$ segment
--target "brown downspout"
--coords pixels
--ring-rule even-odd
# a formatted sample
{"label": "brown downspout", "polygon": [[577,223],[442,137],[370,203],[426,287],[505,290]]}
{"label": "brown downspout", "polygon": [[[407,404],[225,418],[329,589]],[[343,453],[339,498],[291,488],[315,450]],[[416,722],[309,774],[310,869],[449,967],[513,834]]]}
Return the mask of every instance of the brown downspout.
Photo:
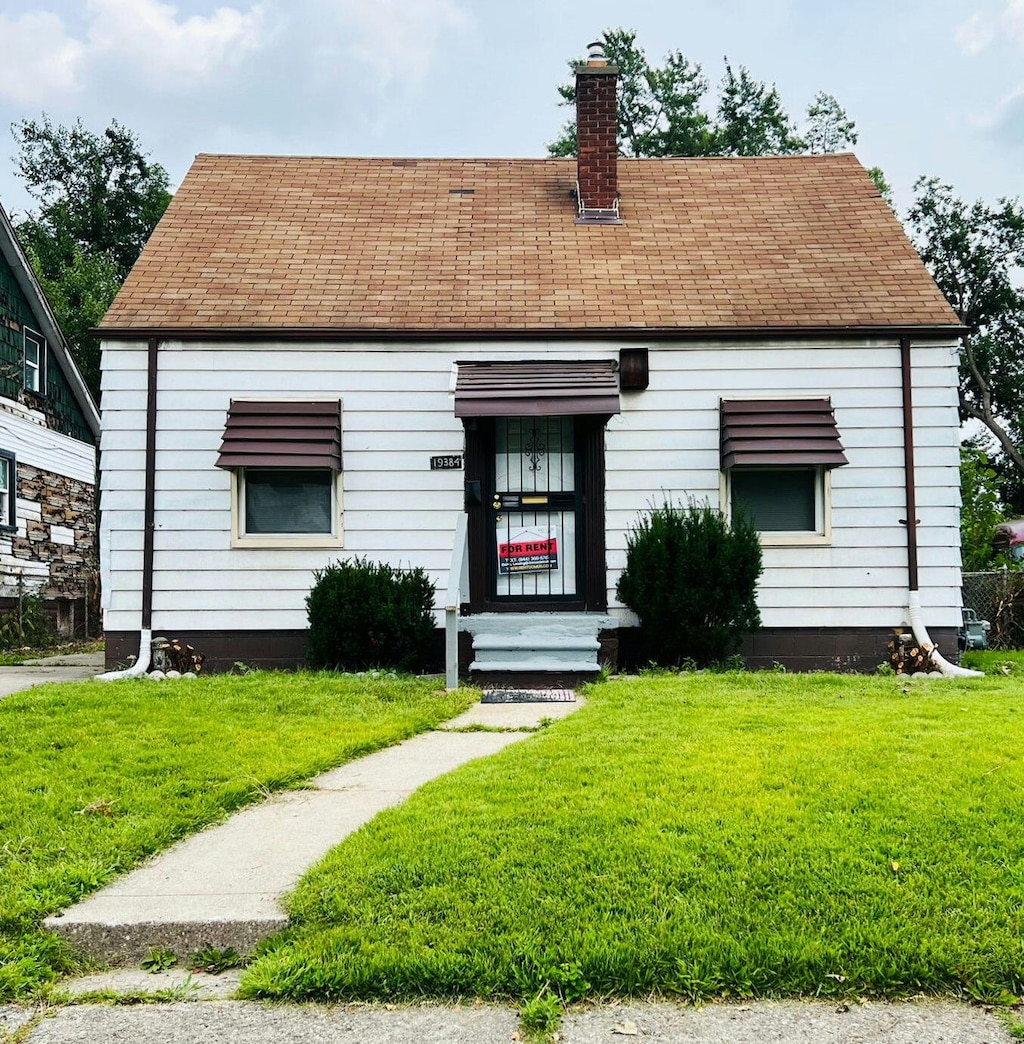
{"label": "brown downspout", "polygon": [[946,677],[983,677],[982,672],[970,670],[949,662],[939,652],[932,641],[923,620],[919,587],[917,528],[915,470],[913,435],[913,417],[911,347],[910,336],[903,333],[900,338],[904,456],[905,464],[905,485],[907,517],[903,522],[907,527],[908,571],[908,599],[909,621],[915,640],[922,649],[931,650],[930,661],[933,671]]}
{"label": "brown downspout", "polygon": [[106,672],[97,676],[98,680],[110,681],[143,675],[147,672],[151,662],[152,638],[153,570],[154,556],[157,394],[158,359],[159,338],[148,338],[146,421],[144,477],[143,549],[141,626],[138,655],[134,663],[126,669]]}
{"label": "brown downspout", "polygon": [[142,585],[142,607],[141,626],[144,631],[151,631],[152,625],[153,577],[155,524],[155,480],[158,358],[159,342],[154,336],[148,342],[147,379],[147,406],[146,425],[143,568]]}
{"label": "brown downspout", "polygon": [[913,434],[913,417],[911,351],[910,337],[903,334],[900,338],[904,464],[905,478],[906,519],[899,521],[907,527],[908,573],[908,587],[911,592],[919,591],[917,527],[915,469],[915,460]]}

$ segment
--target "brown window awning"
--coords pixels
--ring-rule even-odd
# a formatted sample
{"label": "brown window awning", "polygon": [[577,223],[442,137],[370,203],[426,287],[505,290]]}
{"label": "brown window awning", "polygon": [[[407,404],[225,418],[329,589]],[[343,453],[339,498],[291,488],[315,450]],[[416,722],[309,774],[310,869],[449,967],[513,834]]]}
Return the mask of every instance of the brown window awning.
{"label": "brown window awning", "polygon": [[613,361],[538,361],[534,362],[459,363],[455,391],[455,413],[456,417],[491,416],[612,415],[620,412],[619,390]]}
{"label": "brown window awning", "polygon": [[829,468],[847,464],[829,399],[795,399],[791,400],[722,400],[721,405],[721,466],[724,471],[734,467],[757,466],[799,466],[818,465]]}
{"label": "brown window awning", "polygon": [[217,465],[223,468],[252,467],[296,468],[329,468],[338,472],[342,469],[341,446],[341,405],[337,399],[325,401],[231,401]]}

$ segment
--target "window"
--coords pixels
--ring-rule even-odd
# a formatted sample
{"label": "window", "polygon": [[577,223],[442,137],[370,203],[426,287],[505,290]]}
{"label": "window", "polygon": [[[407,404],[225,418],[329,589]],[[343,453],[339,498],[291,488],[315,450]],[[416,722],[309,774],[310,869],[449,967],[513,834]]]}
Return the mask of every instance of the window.
{"label": "window", "polygon": [[25,327],[23,331],[24,347],[24,386],[26,390],[42,394],[44,390],[43,378],[45,354],[45,340],[38,334]]}
{"label": "window", "polygon": [[299,470],[243,469],[240,478],[242,493],[244,535],[292,534],[334,534],[333,520],[335,513],[333,474],[327,470],[305,469]]}
{"label": "window", "polygon": [[757,530],[762,533],[790,533],[825,534],[825,489],[827,473],[820,467],[789,468],[733,469],[728,475],[730,512],[733,516],[744,515],[752,520]]}
{"label": "window", "polygon": [[313,547],[342,546],[341,430],[341,403],[337,400],[320,401],[233,401],[230,406],[217,465],[232,472],[232,542],[237,546],[294,546]]}
{"label": "window", "polygon": [[743,514],[751,518],[764,543],[828,543],[831,537],[830,522],[831,469],[847,464],[829,399],[723,400],[721,404],[721,455],[723,508],[731,515]]}
{"label": "window", "polygon": [[0,531],[10,531],[16,528],[16,460],[12,453],[5,451],[0,451]]}

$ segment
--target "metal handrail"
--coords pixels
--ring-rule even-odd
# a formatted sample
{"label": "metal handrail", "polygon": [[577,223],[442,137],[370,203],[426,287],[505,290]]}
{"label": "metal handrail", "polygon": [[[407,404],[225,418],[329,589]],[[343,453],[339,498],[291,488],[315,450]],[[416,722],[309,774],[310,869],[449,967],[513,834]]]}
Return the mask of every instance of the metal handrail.
{"label": "metal handrail", "polygon": [[461,605],[468,597],[468,537],[467,515],[463,512],[458,515],[457,519],[445,601],[445,639],[446,683],[447,689],[457,689],[459,684],[458,669],[458,619]]}

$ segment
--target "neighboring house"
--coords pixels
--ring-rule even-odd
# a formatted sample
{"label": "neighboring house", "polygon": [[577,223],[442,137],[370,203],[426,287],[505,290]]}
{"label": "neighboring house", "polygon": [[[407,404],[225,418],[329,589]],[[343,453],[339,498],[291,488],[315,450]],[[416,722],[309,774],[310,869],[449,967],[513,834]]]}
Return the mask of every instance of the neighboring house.
{"label": "neighboring house", "polygon": [[[579,68],[579,160],[353,159],[200,155],[102,324],[104,399],[102,552],[109,662],[124,662],[150,634],[183,638],[207,655],[208,666],[296,664],[303,655],[306,598],[316,569],[347,555],[425,568],[436,582],[439,626],[445,605],[462,602],[463,661],[486,673],[532,669],[554,679],[595,669],[599,634],[605,659],[627,650],[634,620],[614,597],[631,525],[664,496],[753,509],[763,538],[765,567],[758,593],[764,628],[744,650],[750,664],[874,669],[894,628],[906,626],[912,592],[941,648],[955,655],[960,606],[957,368],[958,322],[867,174],[852,155],[752,158],[616,159],[615,70],[597,61]],[[468,520],[468,572],[464,591],[445,594],[462,563],[461,518]]]}
{"label": "neighboring house", "polygon": [[98,411],[72,358],[58,324],[5,212],[0,207],[0,613],[16,611],[21,597],[41,594],[61,636],[68,637],[100,632],[99,620],[95,618],[98,576],[95,497],[96,449],[100,426]]}

